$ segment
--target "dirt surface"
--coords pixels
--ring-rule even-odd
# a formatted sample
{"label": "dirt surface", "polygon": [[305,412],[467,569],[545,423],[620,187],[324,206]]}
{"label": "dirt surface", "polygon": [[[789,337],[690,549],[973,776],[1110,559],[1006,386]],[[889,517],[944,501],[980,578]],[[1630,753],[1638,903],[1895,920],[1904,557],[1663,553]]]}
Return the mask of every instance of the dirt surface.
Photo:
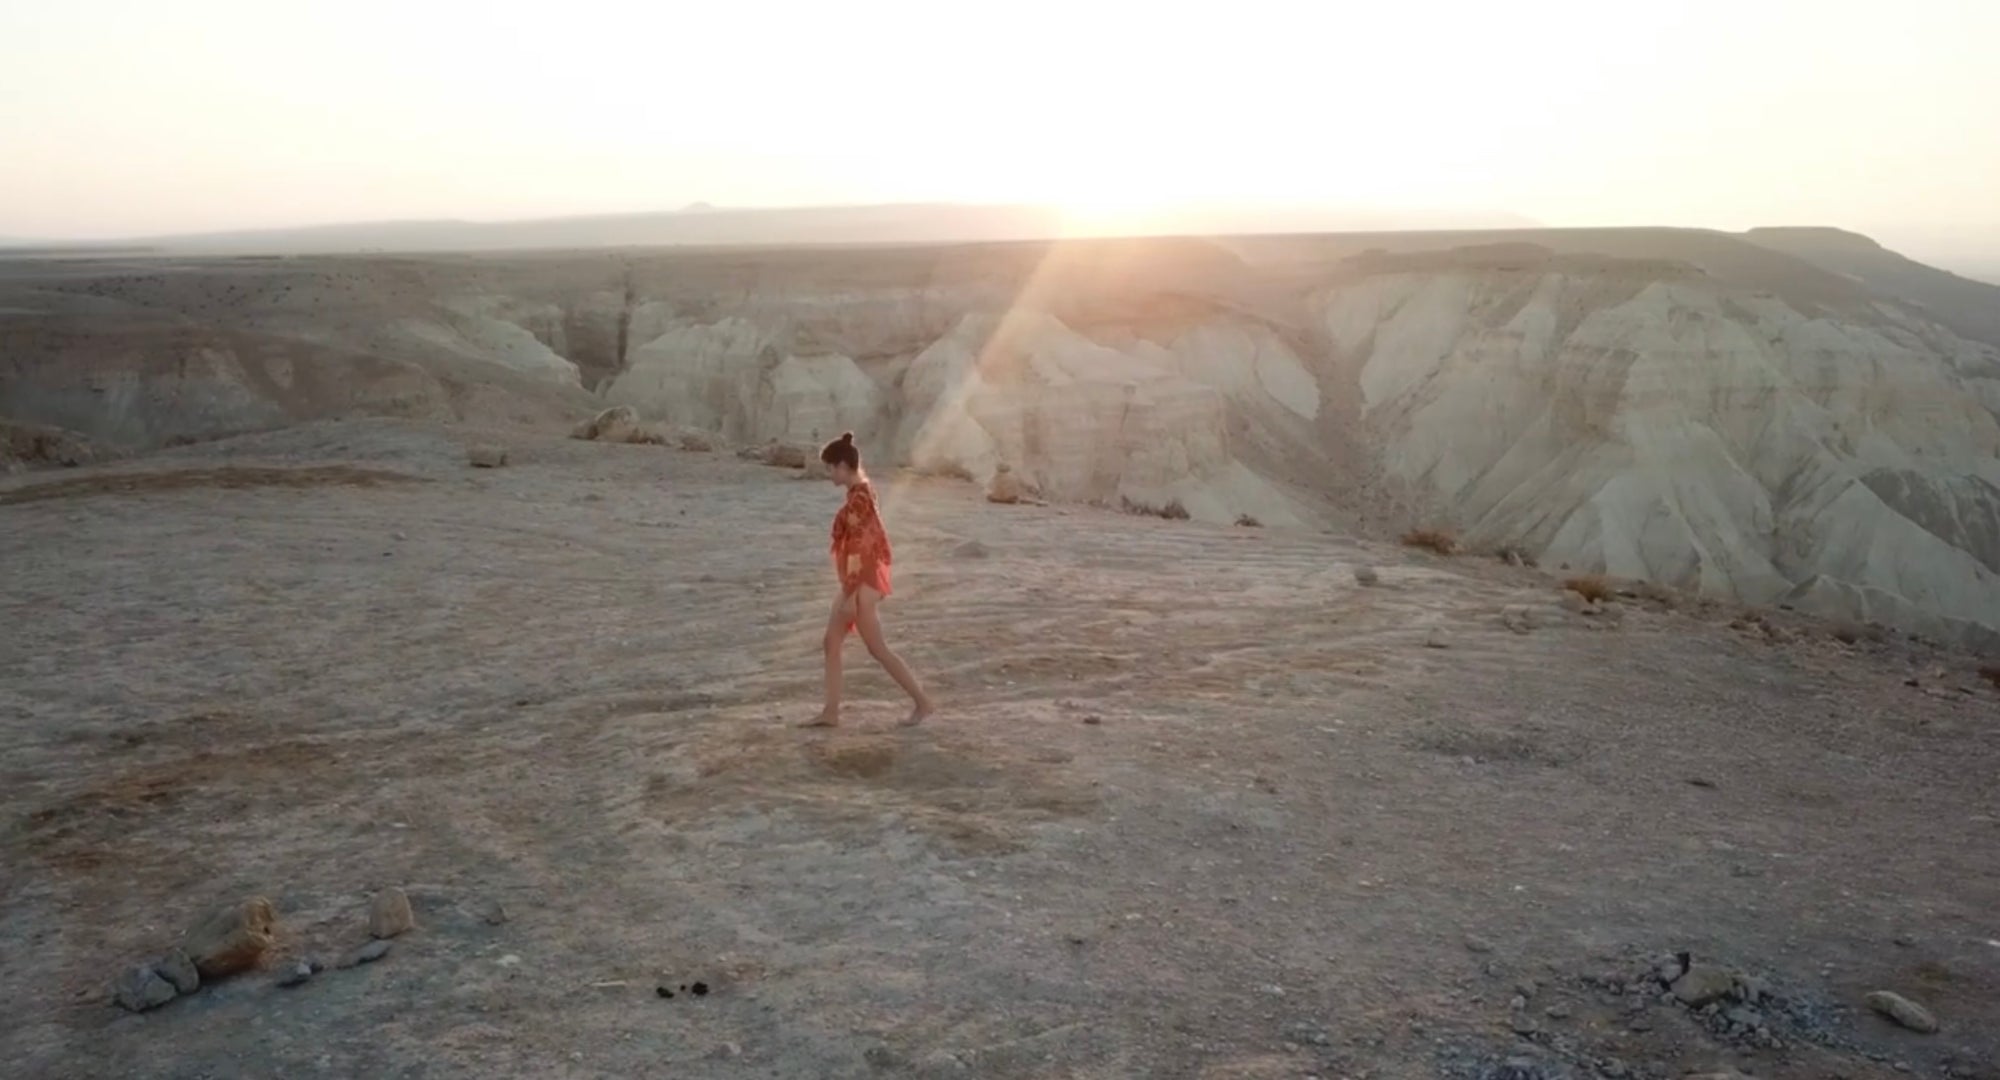
{"label": "dirt surface", "polygon": [[[1670,1076],[1729,1067],[1771,1078],[1992,1075],[2000,1044],[2000,700],[1967,658],[1790,623],[1775,637],[1716,608],[1628,600],[1609,616],[1572,615],[1540,572],[1312,535],[983,502],[971,485],[878,476],[899,562],[888,630],[946,706],[934,724],[898,731],[896,689],[852,647],[849,726],[827,733],[790,727],[815,711],[832,489],[724,456],[392,423],[356,423],[229,440],[109,468],[0,481],[0,929],[9,947],[0,971],[0,1057],[20,1076],[1385,1077]],[[164,950],[210,906],[261,893],[278,907],[282,944],[263,969],[133,1016],[109,1003],[113,977]],[[1768,984],[1764,1047],[1716,1032],[1634,973],[1679,950]],[[291,961],[360,946],[371,897],[387,885],[407,889],[419,923],[378,962],[278,988]],[[1930,1007],[1944,1030],[1917,1036],[1865,1011],[1863,996],[1886,988]],[[505,444],[509,468],[468,470],[469,441]]]}

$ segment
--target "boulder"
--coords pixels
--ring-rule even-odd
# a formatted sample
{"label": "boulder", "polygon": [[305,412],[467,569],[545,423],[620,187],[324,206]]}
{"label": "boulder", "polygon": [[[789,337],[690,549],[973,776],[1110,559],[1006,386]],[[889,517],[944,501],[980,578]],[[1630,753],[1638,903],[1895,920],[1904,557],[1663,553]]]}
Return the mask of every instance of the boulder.
{"label": "boulder", "polygon": [[262,897],[253,897],[215,910],[186,933],[181,949],[190,959],[203,979],[217,979],[254,968],[273,944],[277,917],[270,901]]}
{"label": "boulder", "polygon": [[637,411],[630,406],[621,405],[605,409],[589,420],[577,426],[572,432],[572,438],[583,440],[623,443],[649,442],[654,438],[641,424]]}
{"label": "boulder", "polygon": [[414,916],[408,896],[400,888],[388,888],[377,894],[371,905],[368,920],[368,930],[371,937],[378,939],[390,939],[415,928]]}
{"label": "boulder", "polygon": [[764,464],[783,468],[806,469],[809,461],[818,461],[817,454],[811,452],[806,448],[799,445],[773,442],[764,446],[761,458]]}
{"label": "boulder", "polygon": [[1936,1033],[1940,1028],[1935,1017],[1928,1009],[1891,991],[1876,991],[1867,995],[1865,1001],[1869,1008],[1907,1029],[1921,1033]]}

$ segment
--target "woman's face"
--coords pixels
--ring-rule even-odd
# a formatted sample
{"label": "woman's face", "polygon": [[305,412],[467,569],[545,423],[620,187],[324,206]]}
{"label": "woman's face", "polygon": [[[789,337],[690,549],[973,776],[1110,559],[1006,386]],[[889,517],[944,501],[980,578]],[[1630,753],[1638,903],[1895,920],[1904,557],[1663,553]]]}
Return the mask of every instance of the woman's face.
{"label": "woman's face", "polygon": [[854,470],[845,463],[834,463],[829,466],[829,476],[832,482],[839,486],[851,486],[855,476]]}

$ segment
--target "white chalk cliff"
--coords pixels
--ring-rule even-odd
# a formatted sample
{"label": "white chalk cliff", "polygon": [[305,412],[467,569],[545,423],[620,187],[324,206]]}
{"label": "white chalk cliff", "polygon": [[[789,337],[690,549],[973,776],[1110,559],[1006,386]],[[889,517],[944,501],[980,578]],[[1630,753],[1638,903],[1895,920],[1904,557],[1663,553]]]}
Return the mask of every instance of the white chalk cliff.
{"label": "white chalk cliff", "polygon": [[1688,229],[1017,243],[963,247],[373,261],[327,259],[163,269],[142,263],[0,280],[0,415],[74,429],[114,444],[361,411],[448,418],[530,418],[630,403],[650,421],[713,431],[734,442],[813,442],[853,429],[876,458],[989,479],[1000,464],[1049,499],[1161,508],[1177,502],[1199,520],[1283,525],[1433,523],[1457,527],[1473,545],[1520,546],[1549,564],[1644,578],[1985,642],[2000,625],[2000,336],[2000,291],[1922,268],[1850,235],[1795,231],[1737,236]]}

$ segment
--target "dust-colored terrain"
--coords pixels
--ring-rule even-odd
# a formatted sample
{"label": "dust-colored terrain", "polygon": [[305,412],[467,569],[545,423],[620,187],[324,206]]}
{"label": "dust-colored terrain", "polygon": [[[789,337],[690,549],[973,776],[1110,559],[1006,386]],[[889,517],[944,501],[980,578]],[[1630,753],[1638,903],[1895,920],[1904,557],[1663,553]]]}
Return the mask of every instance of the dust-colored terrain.
{"label": "dust-colored terrain", "polygon": [[[2000,699],[1965,657],[1772,612],[1761,625],[1673,595],[1572,615],[1550,576],[1484,558],[1443,558],[1316,533],[1163,521],[1084,508],[988,505],[969,484],[880,476],[899,563],[889,632],[947,705],[934,724],[898,731],[895,689],[853,650],[850,726],[821,734],[791,727],[815,708],[831,489],[728,457],[432,422],[323,423],[169,451],[141,461],[0,480],[0,1001],[0,1057],[9,1076],[1390,1077],[1665,1076],[1730,1067],[1772,1078],[2000,1075]],[[206,907],[254,893],[275,901],[284,933],[267,967],[138,1015],[120,1012],[105,989],[119,969],[158,954]],[[1765,981],[1772,993],[1742,1037],[1660,997],[1637,973],[1675,951]],[[278,989],[281,961],[358,945],[371,893],[408,889],[420,924],[380,962]],[[1917,1036],[1865,1011],[1863,995],[1885,988],[1931,1007],[1944,1030]],[[468,470],[464,445],[505,444],[509,467]]]}

